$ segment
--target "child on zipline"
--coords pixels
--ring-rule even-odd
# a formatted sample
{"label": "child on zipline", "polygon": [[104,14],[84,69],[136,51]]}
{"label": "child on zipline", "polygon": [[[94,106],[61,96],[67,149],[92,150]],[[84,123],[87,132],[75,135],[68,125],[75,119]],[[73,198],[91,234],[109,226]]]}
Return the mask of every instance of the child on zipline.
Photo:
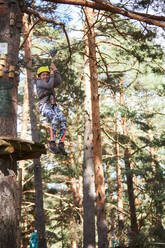
{"label": "child on zipline", "polygon": [[[37,70],[37,74],[38,78],[36,82],[36,87],[39,100],[39,110],[41,114],[49,119],[51,123],[51,127],[50,130],[51,132],[50,151],[55,154],[61,153],[59,154],[67,155],[67,154],[64,147],[64,141],[66,130],[66,119],[61,111],[57,106],[55,97],[55,93],[54,88],[58,86],[61,82],[62,81],[60,73],[54,64],[55,63],[51,63],[51,67],[50,71],[48,66],[41,67]],[[56,133],[58,122],[60,122],[60,128],[59,143],[57,147],[56,145]]]}

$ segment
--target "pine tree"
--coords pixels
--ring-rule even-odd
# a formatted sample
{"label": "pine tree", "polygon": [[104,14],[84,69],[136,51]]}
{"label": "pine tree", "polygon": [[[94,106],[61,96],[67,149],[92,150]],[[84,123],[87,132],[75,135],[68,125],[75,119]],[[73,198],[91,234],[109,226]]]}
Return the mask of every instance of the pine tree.
{"label": "pine tree", "polygon": [[[1,52],[1,71],[0,84],[1,100],[0,107],[1,105],[0,114],[0,123],[1,127],[0,134],[2,136],[12,137],[16,137],[17,135],[16,131],[17,127],[17,98],[18,82],[19,80],[15,73],[17,69],[19,47],[20,33],[20,29],[18,26],[18,22],[21,22],[21,11],[18,0],[10,4],[8,0],[6,6],[3,1],[0,11],[0,39],[1,45],[4,44],[6,48]],[[0,227],[1,231],[0,242],[0,247],[6,248],[7,247],[11,247],[16,248],[17,246],[16,240],[17,220],[17,207],[18,201],[16,191],[16,162],[10,158],[10,156],[0,158],[0,201],[1,212],[0,217]]]}

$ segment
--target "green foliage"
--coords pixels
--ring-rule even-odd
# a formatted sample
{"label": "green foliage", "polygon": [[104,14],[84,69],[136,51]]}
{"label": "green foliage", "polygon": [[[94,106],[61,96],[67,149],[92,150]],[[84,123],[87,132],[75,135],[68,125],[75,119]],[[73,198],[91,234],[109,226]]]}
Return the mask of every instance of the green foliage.
{"label": "green foliage", "polygon": [[[109,232],[113,231],[114,226],[119,238],[123,236],[124,243],[128,244],[128,231],[130,227],[130,213],[127,187],[126,173],[132,176],[134,180],[134,189],[135,199],[140,202],[136,205],[136,210],[139,233],[131,237],[133,243],[145,248],[152,241],[164,241],[164,227],[157,224],[159,215],[164,223],[164,189],[165,185],[164,170],[165,159],[164,150],[165,139],[164,126],[164,100],[165,88],[163,71],[164,53],[160,45],[155,44],[156,30],[143,28],[137,26],[125,19],[118,16],[105,14],[96,25],[97,60],[99,83],[100,115],[102,132],[103,160],[105,175],[107,203],[111,206],[108,210],[107,217]],[[40,23],[35,28],[32,52],[33,60],[33,72],[35,78],[37,67],[44,65],[50,65],[51,61],[49,54],[50,49],[57,47],[57,52],[55,64],[61,73],[63,81],[62,85],[57,89],[57,100],[67,117],[70,131],[66,138],[66,145],[70,156],[70,144],[73,143],[73,152],[72,164],[70,158],[58,158],[49,153],[42,157],[42,171],[44,195],[44,203],[46,219],[46,238],[50,247],[71,247],[71,240],[74,233],[79,241],[78,247],[82,247],[82,217],[80,211],[74,204],[73,193],[71,189],[71,177],[77,179],[82,173],[82,168],[80,164],[77,143],[79,133],[83,140],[84,120],[83,106],[84,98],[83,80],[84,66],[84,43],[76,39],[70,39],[72,55],[70,54],[66,40],[59,26],[55,27],[51,24]],[[30,172],[26,171],[23,199],[23,224],[28,214],[27,235],[31,231],[30,227],[35,225],[35,203],[34,192],[30,192],[34,187]],[[119,164],[122,174],[121,178],[123,199],[124,227],[121,234],[119,227],[118,216],[120,211],[116,211],[116,215],[112,219],[112,206],[118,209],[117,202],[117,191],[118,187],[116,167],[117,163],[116,150],[115,144],[119,144]],[[50,17],[55,15],[56,9],[52,9],[53,3],[41,3],[36,9]],[[152,1],[133,1],[135,6],[142,9],[155,2]],[[46,131],[42,129],[39,134],[41,142],[46,143]],[[122,119],[125,117],[128,135],[124,133]],[[126,159],[131,163],[131,168],[128,173],[125,167]],[[120,95],[124,94],[125,102],[121,104]],[[118,130],[114,132],[114,124],[116,120]],[[129,150],[129,156],[124,153],[126,146]],[[70,18],[60,17],[68,23]],[[18,99],[22,104],[22,91]],[[34,1],[29,1],[31,7]],[[154,154],[150,153],[154,147]],[[27,201],[30,205],[27,209]],[[72,226],[76,227],[73,232]]]}

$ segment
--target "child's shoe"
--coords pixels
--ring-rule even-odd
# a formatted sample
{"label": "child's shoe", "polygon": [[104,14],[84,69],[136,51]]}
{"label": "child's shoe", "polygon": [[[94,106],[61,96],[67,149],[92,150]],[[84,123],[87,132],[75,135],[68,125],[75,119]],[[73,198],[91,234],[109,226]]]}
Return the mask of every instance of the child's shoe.
{"label": "child's shoe", "polygon": [[66,153],[64,146],[64,142],[60,142],[58,145],[59,153],[63,155],[67,155],[67,151]]}
{"label": "child's shoe", "polygon": [[53,154],[58,154],[60,152],[58,148],[55,143],[56,142],[51,141],[50,144],[50,149],[49,147],[50,152],[55,153]]}

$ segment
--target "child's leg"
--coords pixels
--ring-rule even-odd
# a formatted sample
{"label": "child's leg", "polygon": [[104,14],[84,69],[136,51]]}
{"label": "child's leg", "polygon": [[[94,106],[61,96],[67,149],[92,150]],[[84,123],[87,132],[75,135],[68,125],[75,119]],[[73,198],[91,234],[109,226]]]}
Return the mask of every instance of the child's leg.
{"label": "child's leg", "polygon": [[40,106],[39,109],[40,113],[44,116],[48,118],[51,123],[50,131],[51,141],[54,141],[55,143],[56,139],[56,132],[57,128],[58,120],[57,116],[55,116],[55,113],[52,108],[51,105],[47,104],[44,104]]}
{"label": "child's leg", "polygon": [[60,109],[55,106],[54,107],[54,112],[56,113],[56,117],[58,117],[58,119],[60,122],[60,128],[59,143],[58,148],[60,153],[64,155],[67,155],[67,151],[66,153],[64,146],[64,141],[66,129],[66,119]]}
{"label": "child's leg", "polygon": [[53,132],[52,125],[50,125],[50,137],[51,141],[54,141],[54,136]]}
{"label": "child's leg", "polygon": [[56,115],[56,119],[57,117],[59,122],[60,122],[60,130],[59,139],[59,143],[62,142],[64,142],[66,130],[66,119],[63,114],[61,110],[56,106],[54,106],[54,112],[56,113],[55,117]]}

